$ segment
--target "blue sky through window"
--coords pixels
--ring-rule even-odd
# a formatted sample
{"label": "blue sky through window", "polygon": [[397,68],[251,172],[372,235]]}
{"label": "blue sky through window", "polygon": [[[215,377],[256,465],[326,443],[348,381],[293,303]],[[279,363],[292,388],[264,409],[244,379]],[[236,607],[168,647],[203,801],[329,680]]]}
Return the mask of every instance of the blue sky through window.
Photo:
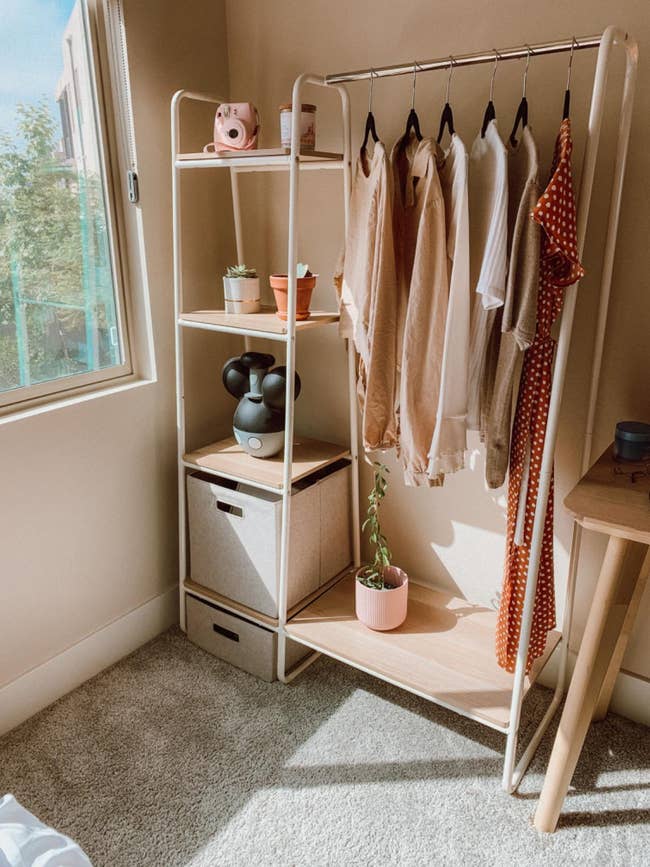
{"label": "blue sky through window", "polygon": [[76,0],[0,0],[0,100],[0,134],[13,134],[15,130],[16,104],[20,102],[32,104],[45,96],[49,101],[54,117],[58,117],[54,97],[56,84],[62,69],[62,35]]}

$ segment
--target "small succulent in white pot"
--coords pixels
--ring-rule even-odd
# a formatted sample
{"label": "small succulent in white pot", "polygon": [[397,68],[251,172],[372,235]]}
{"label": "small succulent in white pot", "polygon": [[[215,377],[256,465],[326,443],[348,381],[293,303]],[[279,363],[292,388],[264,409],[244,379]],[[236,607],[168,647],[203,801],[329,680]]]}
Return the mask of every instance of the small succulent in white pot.
{"label": "small succulent in white pot", "polygon": [[249,268],[244,264],[229,266],[223,279],[226,313],[255,313],[260,311],[260,284],[258,275],[254,268]]}

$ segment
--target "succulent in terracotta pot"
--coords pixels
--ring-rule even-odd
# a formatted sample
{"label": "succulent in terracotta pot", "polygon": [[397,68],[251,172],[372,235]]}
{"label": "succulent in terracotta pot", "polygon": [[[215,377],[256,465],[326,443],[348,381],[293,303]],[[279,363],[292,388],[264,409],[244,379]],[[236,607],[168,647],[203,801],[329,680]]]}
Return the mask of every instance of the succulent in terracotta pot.
{"label": "succulent in terracotta pot", "polygon": [[[300,321],[308,319],[310,314],[309,309],[313,290],[316,284],[317,274],[312,274],[307,264],[299,263],[297,267],[296,320]],[[288,299],[288,274],[272,274],[270,278],[270,284],[273,290],[277,307],[277,314],[280,319],[287,321]]]}
{"label": "succulent in terracotta pot", "polygon": [[382,532],[379,517],[381,503],[386,494],[388,486],[387,476],[389,472],[388,468],[379,462],[374,462],[373,486],[368,498],[367,516],[361,528],[369,534],[369,540],[374,547],[374,557],[372,563],[364,565],[357,571],[355,585],[355,608],[357,618],[370,628],[383,631],[397,628],[406,620],[408,599],[408,576],[403,570],[391,563],[392,555],[386,538]]}

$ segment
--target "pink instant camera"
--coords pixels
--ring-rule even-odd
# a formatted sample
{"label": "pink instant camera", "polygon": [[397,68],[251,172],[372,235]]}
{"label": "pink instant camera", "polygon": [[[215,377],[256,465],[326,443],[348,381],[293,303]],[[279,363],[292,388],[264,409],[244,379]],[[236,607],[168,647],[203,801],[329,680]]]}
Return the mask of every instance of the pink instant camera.
{"label": "pink instant camera", "polygon": [[204,152],[235,150],[248,150],[256,148],[259,129],[260,128],[258,111],[252,103],[221,103],[216,112],[214,126],[214,140],[203,148]]}

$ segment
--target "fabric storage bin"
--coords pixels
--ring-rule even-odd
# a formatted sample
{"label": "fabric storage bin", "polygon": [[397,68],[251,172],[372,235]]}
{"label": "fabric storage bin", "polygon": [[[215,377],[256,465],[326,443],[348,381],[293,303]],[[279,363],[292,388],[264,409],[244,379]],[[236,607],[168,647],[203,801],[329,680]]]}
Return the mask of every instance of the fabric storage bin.
{"label": "fabric storage bin", "polygon": [[[277,634],[196,597],[186,594],[186,617],[187,635],[190,641],[215,656],[263,680],[270,682],[276,680],[277,658]],[[309,648],[287,639],[286,654],[286,669],[289,670],[311,652]]]}
{"label": "fabric storage bin", "polygon": [[[188,475],[187,484],[190,546],[190,574],[193,581],[269,617],[278,617],[278,603],[282,496],[201,473]],[[293,485],[291,507],[290,552],[288,576],[288,608],[292,607],[351,563],[350,514],[350,469],[348,461],[340,461]]]}

